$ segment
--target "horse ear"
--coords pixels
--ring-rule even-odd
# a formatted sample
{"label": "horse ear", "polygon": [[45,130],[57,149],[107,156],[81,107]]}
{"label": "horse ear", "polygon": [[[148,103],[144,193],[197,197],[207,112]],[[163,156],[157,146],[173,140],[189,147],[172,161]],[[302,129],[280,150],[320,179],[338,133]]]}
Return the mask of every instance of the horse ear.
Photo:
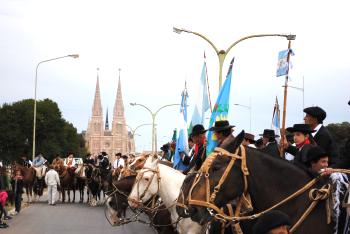
{"label": "horse ear", "polygon": [[235,138],[233,138],[226,142],[225,140],[224,143],[220,147],[232,153],[234,153],[241,143],[243,142],[245,133],[243,129]]}

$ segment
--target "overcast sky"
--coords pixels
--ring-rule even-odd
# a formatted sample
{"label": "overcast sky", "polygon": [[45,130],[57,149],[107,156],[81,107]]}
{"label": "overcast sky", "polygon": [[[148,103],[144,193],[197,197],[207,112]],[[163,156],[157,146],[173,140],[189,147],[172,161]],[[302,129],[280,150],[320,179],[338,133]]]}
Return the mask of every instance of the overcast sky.
{"label": "overcast sky", "polygon": [[[325,124],[350,121],[350,108],[347,104],[350,98],[350,65],[349,61],[350,43],[348,3],[344,1],[192,1],[185,0],[171,1],[125,1],[47,0],[43,1],[25,0],[0,0],[0,105],[34,97],[35,67],[40,61],[79,52],[80,59],[65,58],[40,65],[38,72],[38,99],[49,98],[57,102],[65,119],[73,124],[79,131],[86,130],[92,107],[96,82],[96,67],[100,68],[100,80],[101,96],[104,114],[108,107],[111,122],[118,81],[118,69],[121,68],[121,81],[127,124],[134,128],[138,125],[151,122],[151,115],[141,108],[129,106],[130,101],[142,103],[154,111],[163,105],[181,102],[180,95],[186,80],[189,94],[189,115],[191,115],[196,94],[196,84],[199,80],[203,61],[203,52],[206,51],[208,72],[212,102],[216,100],[218,89],[218,58],[209,44],[199,37],[192,34],[176,34],[171,30],[174,25],[204,34],[220,49],[226,49],[236,40],[247,35],[265,33],[290,33],[298,35],[292,43],[294,53],[290,85],[301,88],[305,79],[305,107],[318,104],[328,112]],[[252,101],[252,133],[257,134],[270,127],[274,102],[276,95],[282,105],[284,77],[275,77],[278,52],[287,48],[288,41],[282,37],[250,39],[239,44],[229,52],[223,68],[223,77],[227,72],[229,60],[235,55],[230,101],[229,121],[236,126],[235,135],[242,129],[249,131],[249,110],[232,104],[249,105],[250,97]],[[176,127],[179,108],[170,107],[159,112],[156,119],[158,126],[158,148],[171,138],[172,130]],[[289,89],[286,126],[302,122],[303,96],[301,90]],[[151,128],[146,126],[137,130],[136,143],[138,151],[151,149]]]}

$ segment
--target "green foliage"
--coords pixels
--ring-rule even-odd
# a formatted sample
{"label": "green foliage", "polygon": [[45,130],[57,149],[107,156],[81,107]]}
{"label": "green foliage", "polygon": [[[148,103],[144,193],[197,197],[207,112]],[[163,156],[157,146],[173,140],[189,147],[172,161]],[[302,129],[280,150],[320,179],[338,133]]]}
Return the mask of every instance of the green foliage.
{"label": "green foliage", "polygon": [[[81,154],[86,152],[84,139],[77,132],[76,128],[70,123],[63,119],[57,104],[54,101],[47,99],[37,102],[36,135],[36,154],[41,153],[50,161],[58,154],[65,156],[69,150],[80,156]],[[27,99],[11,104],[5,104],[0,107],[0,158],[10,162],[11,161],[19,159],[21,155],[27,155],[30,159],[32,154],[33,114],[33,109],[34,101],[31,99]]]}
{"label": "green foliage", "polygon": [[350,155],[349,143],[350,141],[350,123],[348,122],[345,122],[341,123],[337,123],[329,124],[327,127],[327,128],[331,133],[335,140],[339,148],[341,156],[345,157],[349,155]]}

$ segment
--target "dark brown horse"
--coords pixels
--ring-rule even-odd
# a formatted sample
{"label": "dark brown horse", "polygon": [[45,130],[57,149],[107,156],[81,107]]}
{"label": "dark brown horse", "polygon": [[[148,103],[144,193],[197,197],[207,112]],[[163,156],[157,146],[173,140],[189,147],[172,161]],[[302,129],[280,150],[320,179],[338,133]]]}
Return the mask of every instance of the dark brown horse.
{"label": "dark brown horse", "polygon": [[[305,171],[282,159],[272,157],[255,149],[247,147],[241,150],[236,154],[236,150],[242,142],[244,135],[244,131],[237,136],[235,140],[221,147],[231,153],[230,155],[224,152],[213,158],[214,154],[208,157],[206,161],[202,166],[201,171],[190,189],[189,211],[192,219],[202,224],[212,220],[216,213],[218,213],[215,207],[221,207],[229,202],[242,196],[245,190],[250,196],[254,214],[258,214],[263,211],[270,208],[302,188],[312,180]],[[327,234],[332,233],[334,224],[327,224],[326,205],[326,201],[321,200],[307,217],[295,231],[295,233],[310,233]],[[277,208],[286,213],[291,217],[292,225],[296,223],[310,205],[309,193],[309,189]],[[227,176],[223,181],[222,178],[231,161],[232,166],[232,159],[235,159],[232,167],[228,172]],[[212,204],[211,208],[204,204],[207,200],[207,195],[211,197]],[[248,226],[248,230],[244,230],[244,233],[252,233]],[[207,187],[208,182],[210,194],[207,194]],[[245,149],[246,160],[243,159]],[[243,181],[246,173],[246,183]],[[314,185],[310,188],[314,188],[318,185]],[[217,184],[221,184],[220,188]]]}

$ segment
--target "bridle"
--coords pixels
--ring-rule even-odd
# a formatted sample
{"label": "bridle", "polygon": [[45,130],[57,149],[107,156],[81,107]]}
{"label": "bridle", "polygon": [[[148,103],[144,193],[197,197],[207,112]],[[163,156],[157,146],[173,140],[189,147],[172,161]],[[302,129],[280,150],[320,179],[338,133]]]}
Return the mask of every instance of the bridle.
{"label": "bridle", "polygon": [[[138,204],[143,204],[142,200],[146,194],[152,182],[155,175],[157,175],[157,191],[154,195],[153,193],[152,200],[154,200],[154,202],[159,191],[160,185],[160,181],[159,168],[154,169],[146,167],[144,167],[137,175],[135,180],[134,185],[137,185],[137,200],[134,199],[129,197],[128,200]],[[140,190],[139,185],[140,187],[140,182],[146,172],[152,172],[152,176],[151,176],[145,189],[141,195],[140,194]]]}
{"label": "bridle", "polygon": [[[249,174],[246,162],[246,154],[245,149],[241,144],[233,154],[221,148],[215,148],[214,152],[210,155],[208,157],[198,172],[189,191],[188,200],[188,205],[195,205],[199,206],[206,207],[209,212],[212,216],[219,214],[223,216],[226,216],[221,208],[218,207],[214,202],[218,192],[219,192],[229,173],[237,160],[241,160],[241,169],[243,176],[244,185],[243,192],[240,197],[235,213],[235,215],[239,215],[241,208],[244,203],[247,207],[251,208],[251,205],[248,192],[248,185],[247,178]],[[214,161],[218,156],[225,156],[230,158],[230,161],[227,166],[218,183],[214,188],[213,192],[211,194],[210,187],[209,170],[211,166]],[[194,189],[198,184],[202,177],[204,177],[205,183],[205,201],[201,200],[197,200],[192,198],[192,194]]]}

